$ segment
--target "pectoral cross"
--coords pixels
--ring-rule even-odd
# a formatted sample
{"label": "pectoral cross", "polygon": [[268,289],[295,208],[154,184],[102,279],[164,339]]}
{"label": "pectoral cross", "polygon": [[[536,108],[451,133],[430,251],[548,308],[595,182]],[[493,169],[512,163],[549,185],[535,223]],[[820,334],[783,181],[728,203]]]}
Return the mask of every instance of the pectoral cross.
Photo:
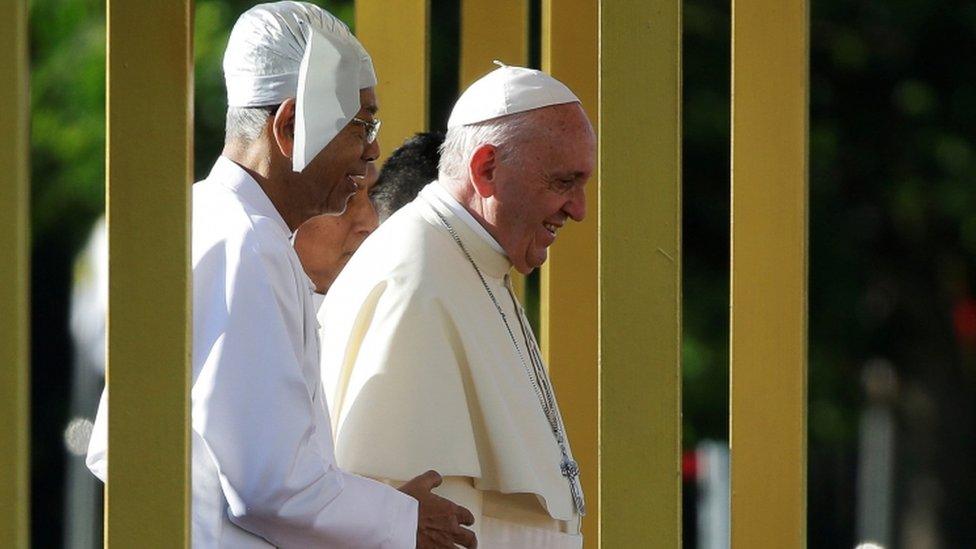
{"label": "pectoral cross", "polygon": [[578,465],[576,461],[568,458],[564,453],[563,460],[560,465],[561,473],[569,480],[571,493],[577,512],[581,517],[585,515],[585,504],[581,484],[579,479],[580,474]]}
{"label": "pectoral cross", "polygon": [[558,432],[556,438],[562,456],[562,460],[560,464],[560,469],[562,476],[566,477],[570,486],[571,495],[573,499],[576,510],[580,517],[585,516],[585,502],[580,481],[580,471],[577,462],[570,457],[568,452],[562,432]]}
{"label": "pectoral cross", "polygon": [[579,477],[579,468],[577,463],[570,458],[563,425],[556,406],[552,391],[539,350],[524,313],[512,290],[509,277],[506,275],[504,284],[516,312],[530,362],[527,363],[504,311],[493,293],[480,269],[449,222],[440,213],[436,213],[477,274],[488,296],[495,307],[510,338],[516,352],[540,403],[541,408],[551,428],[562,456],[560,467],[561,475],[567,478],[576,511],[579,516],[585,515],[585,503]]}

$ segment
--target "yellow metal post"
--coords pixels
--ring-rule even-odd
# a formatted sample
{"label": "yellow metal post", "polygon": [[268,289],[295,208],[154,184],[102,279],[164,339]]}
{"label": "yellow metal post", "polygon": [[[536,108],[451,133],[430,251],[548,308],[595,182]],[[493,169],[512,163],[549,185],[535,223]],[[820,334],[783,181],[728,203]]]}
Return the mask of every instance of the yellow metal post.
{"label": "yellow metal post", "polygon": [[[587,499],[587,515],[582,526],[586,547],[599,547],[599,404],[598,244],[599,174],[595,172],[586,189],[587,217],[582,223],[570,223],[560,231],[558,241],[550,250],[548,262],[542,267],[540,285],[540,318],[542,347],[559,400],[576,460],[581,466],[581,478]],[[598,126],[599,34],[598,4],[592,0],[544,0],[542,4],[542,69],[568,85],[580,98],[595,130]]]}
{"label": "yellow metal post", "polygon": [[429,0],[356,0],[356,34],[372,57],[378,80],[376,91],[381,109],[378,117],[384,122],[380,137],[382,153],[381,160],[417,132],[425,131],[428,126],[429,18]]}
{"label": "yellow metal post", "polygon": [[680,377],[681,308],[681,0],[605,0],[600,2],[600,202],[599,206],[600,254],[600,502],[601,540],[604,547],[681,547],[681,414]]}
{"label": "yellow metal post", "polygon": [[192,180],[192,0],[107,0],[107,206],[109,237],[109,315],[108,320],[109,464],[106,494],[106,544],[112,547],[189,547],[189,433],[190,323],[190,188]]}
{"label": "yellow metal post", "polygon": [[807,203],[808,7],[806,0],[732,0],[732,190],[730,359],[731,525],[732,547],[805,547],[806,538],[806,445]]}
{"label": "yellow metal post", "polygon": [[496,68],[492,61],[497,60],[509,65],[525,66],[528,62],[528,0],[509,0],[500,2],[496,0],[462,0],[461,13],[460,85],[462,90],[485,74]]}
{"label": "yellow metal post", "polygon": [[[462,0],[461,11],[460,90],[462,91],[477,79],[496,68],[492,61],[497,60],[509,65],[526,66],[528,62],[529,16],[527,0],[508,0],[500,2],[496,0]],[[525,277],[513,269],[511,277],[512,286],[520,300],[525,304]]]}
{"label": "yellow metal post", "polygon": [[0,449],[0,537],[5,545],[18,549],[26,549],[29,544],[29,323],[28,182],[29,118],[27,0],[12,0],[0,22],[0,105],[0,129],[0,173],[4,174],[4,183],[0,184],[0,318]]}

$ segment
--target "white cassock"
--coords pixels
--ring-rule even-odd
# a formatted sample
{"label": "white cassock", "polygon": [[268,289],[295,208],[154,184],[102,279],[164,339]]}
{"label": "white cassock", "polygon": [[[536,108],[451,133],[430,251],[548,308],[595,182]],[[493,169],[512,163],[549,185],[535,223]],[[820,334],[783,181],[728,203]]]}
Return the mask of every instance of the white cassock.
{"label": "white cassock", "polygon": [[441,214],[457,232],[505,312],[523,354],[528,343],[522,336],[508,278],[511,264],[499,245],[439,183],[428,184],[417,199],[396,213],[365,241],[329,290],[319,314],[323,336],[323,375],[334,415],[337,460],[342,469],[392,483],[402,482],[432,467],[446,478],[440,493],[473,511],[480,548],[581,548],[580,524],[567,479],[560,472],[561,453],[532,383],[505,325],[473,268],[439,218]]}
{"label": "white cassock", "polygon": [[[192,531],[193,548],[301,547],[352,548],[414,548],[416,539],[417,501],[383,484],[343,472],[336,465],[329,414],[320,379],[318,327],[312,297],[313,287],[290,243],[290,230],[256,181],[233,162],[221,156],[207,179],[193,186]],[[89,468],[104,481],[106,477],[106,404],[103,396],[88,454]]]}

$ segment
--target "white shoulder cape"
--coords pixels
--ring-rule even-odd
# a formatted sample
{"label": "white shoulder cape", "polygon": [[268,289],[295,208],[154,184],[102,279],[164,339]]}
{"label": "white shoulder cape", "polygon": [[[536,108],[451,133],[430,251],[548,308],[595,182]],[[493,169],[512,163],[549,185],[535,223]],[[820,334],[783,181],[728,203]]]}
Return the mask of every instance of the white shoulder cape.
{"label": "white shoulder cape", "polygon": [[567,480],[560,472],[561,455],[532,385],[501,319],[474,270],[436,215],[447,217],[482,270],[493,293],[505,309],[517,338],[520,332],[511,300],[503,281],[512,265],[439,201],[426,188],[419,198],[389,219],[360,248],[329,291],[319,317],[323,324],[323,378],[333,417],[338,465],[349,472],[392,480],[407,480],[428,469],[437,469],[442,475],[472,477],[476,489],[535,494],[553,519],[570,520],[575,514]]}

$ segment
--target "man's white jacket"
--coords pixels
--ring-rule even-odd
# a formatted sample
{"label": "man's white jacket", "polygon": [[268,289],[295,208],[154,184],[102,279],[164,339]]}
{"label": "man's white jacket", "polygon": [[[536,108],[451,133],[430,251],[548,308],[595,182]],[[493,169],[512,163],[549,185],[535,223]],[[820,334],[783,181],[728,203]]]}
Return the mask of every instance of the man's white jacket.
{"label": "man's white jacket", "polygon": [[[289,228],[256,181],[231,160],[220,157],[207,179],[193,187],[192,259],[193,269],[192,437],[192,546],[207,548],[281,547],[404,548],[416,545],[417,501],[383,484],[343,472],[336,467],[329,414],[320,376],[318,329],[312,297],[313,287],[291,245]],[[104,481],[107,476],[107,403],[103,394],[88,456],[89,468]]]}

